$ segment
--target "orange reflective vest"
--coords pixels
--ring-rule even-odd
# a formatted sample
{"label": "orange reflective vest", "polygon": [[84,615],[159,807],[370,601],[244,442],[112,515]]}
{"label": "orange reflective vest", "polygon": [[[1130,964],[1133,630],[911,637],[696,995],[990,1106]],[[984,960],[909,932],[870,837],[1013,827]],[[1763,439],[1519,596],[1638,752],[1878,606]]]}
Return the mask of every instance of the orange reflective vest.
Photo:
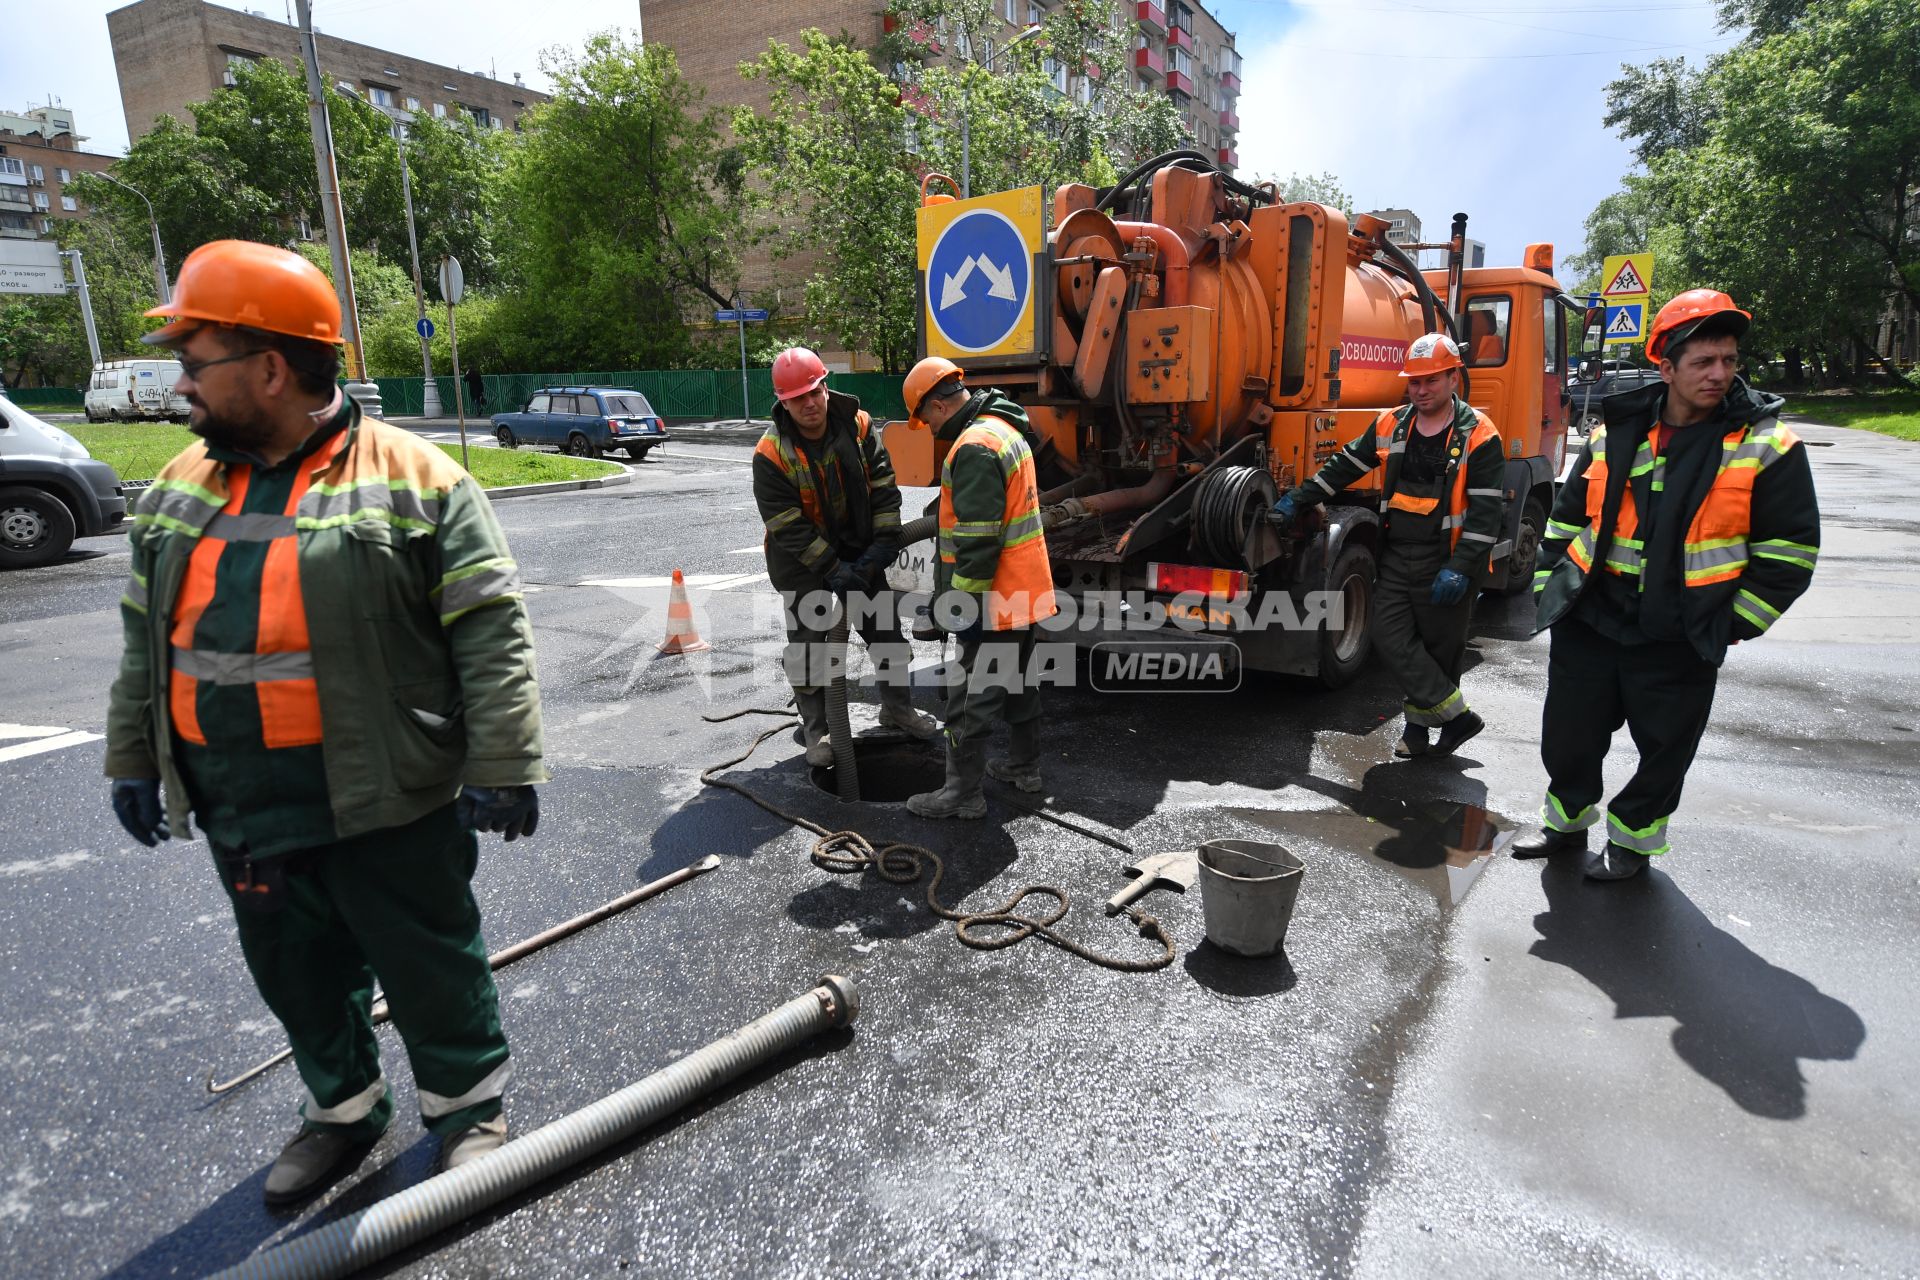
{"label": "orange reflective vest", "polygon": [[[940,575],[952,589],[985,596],[985,629],[997,631],[1028,627],[1058,611],[1039,508],[1035,460],[1020,430],[999,418],[981,414],[957,436],[943,463],[938,536]],[[999,463],[996,473],[972,466],[956,479],[955,464],[965,451],[985,451]]]}
{"label": "orange reflective vest", "polygon": [[[1490,442],[1500,450],[1500,434],[1487,415],[1473,409],[1474,423],[1462,448],[1450,448],[1448,462],[1451,479],[1447,497],[1448,505],[1440,523],[1449,535],[1449,550],[1456,549],[1463,535],[1471,500],[1482,493],[1468,488],[1469,467],[1465,463],[1480,448]],[[1378,454],[1387,464],[1386,488],[1379,507],[1383,514],[1393,509],[1424,516],[1433,514],[1439,502],[1438,496],[1418,497],[1401,492],[1397,484],[1399,464],[1406,451],[1406,436],[1395,439],[1402,409],[1384,410],[1375,423],[1375,443]],[[1486,489],[1485,495],[1504,500],[1504,488]],[[1475,538],[1487,542],[1491,551],[1492,536],[1481,534]]]}
{"label": "orange reflective vest", "polygon": [[[1760,472],[1798,442],[1798,436],[1775,418],[1747,427],[1738,427],[1723,434],[1722,453],[1712,485],[1688,527],[1683,544],[1685,586],[1700,587],[1739,580],[1748,565],[1753,485]],[[1591,435],[1586,494],[1587,524],[1572,538],[1567,554],[1584,572],[1590,572],[1598,539],[1609,468],[1605,427],[1600,427]],[[1639,577],[1644,563],[1644,542],[1640,539],[1632,485],[1623,485],[1620,510],[1602,564],[1614,575]],[[1629,478],[1651,471],[1654,489],[1663,489],[1664,456],[1656,453],[1650,436],[1641,443],[1630,465]]]}

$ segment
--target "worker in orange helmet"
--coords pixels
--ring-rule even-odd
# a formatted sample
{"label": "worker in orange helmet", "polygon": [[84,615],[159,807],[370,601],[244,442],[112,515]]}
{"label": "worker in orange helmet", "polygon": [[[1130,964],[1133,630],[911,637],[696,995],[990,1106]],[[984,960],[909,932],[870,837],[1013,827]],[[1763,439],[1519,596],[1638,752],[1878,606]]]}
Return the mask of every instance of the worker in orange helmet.
{"label": "worker in orange helmet", "polygon": [[1535,578],[1538,628],[1552,631],[1540,754],[1549,776],[1539,835],[1515,843],[1517,858],[1584,851],[1603,796],[1602,763],[1617,729],[1626,724],[1639,751],[1638,768],[1606,808],[1606,844],[1586,857],[1585,875],[1594,880],[1628,879],[1670,848],[1667,826],[1709,717],[1717,678],[1729,644],[1761,636],[1810,585],[1820,540],[1817,501],[1806,451],[1792,431],[1778,421],[1781,398],[1753,390],[1737,374],[1739,345],[1752,317],[1717,289],[1683,291],[1659,311],[1649,331],[1648,356],[1658,361],[1662,382],[1604,400],[1603,417],[1558,495],[1545,535]]}
{"label": "worker in orange helmet", "polygon": [[772,422],[756,446],[752,464],[752,489],[766,532],[764,548],[770,581],[784,598],[788,644],[784,663],[800,715],[808,765],[824,767],[834,763],[827,702],[830,618],[845,608],[874,659],[880,700],[879,725],[925,740],[939,731],[934,720],[911,706],[911,653],[881,574],[897,552],[901,498],[889,457],[858,398],[827,388],[828,371],[817,353],[800,346],[781,351],[771,367],[776,404]]}
{"label": "worker in orange helmet", "polygon": [[1484,728],[1483,719],[1469,707],[1460,684],[1474,599],[1487,575],[1504,508],[1504,455],[1499,433],[1489,418],[1460,399],[1461,352],[1451,336],[1430,332],[1409,344],[1401,376],[1407,381],[1407,405],[1383,411],[1368,430],[1337,451],[1318,472],[1279,500],[1271,515],[1285,529],[1300,509],[1326,502],[1343,489],[1380,469],[1382,541],[1372,627],[1374,645],[1403,687],[1404,727],[1396,756],[1449,755]]}
{"label": "worker in orange helmet", "polygon": [[[931,615],[959,642],[958,672],[947,688],[945,785],[910,798],[907,807],[921,817],[976,819],[986,815],[983,772],[1028,792],[1040,792],[1040,696],[1029,676],[1038,623],[1058,612],[1042,525],[1029,419],[1018,405],[994,389],[968,390],[961,367],[943,357],[928,357],[909,371],[903,391],[913,426],[934,431],[941,468],[936,589]],[[1002,718],[1009,724],[1010,748],[1007,757],[988,762],[984,753],[995,723]]]}
{"label": "worker in orange helmet", "polygon": [[342,310],[327,277],[300,255],[261,243],[217,240],[184,261],[172,301],[146,314],[170,321],[145,340],[178,351],[196,442],[167,464],[136,504],[129,535],[132,577],[122,604],[125,650],[108,708],[106,764],[114,811],[131,836],[149,848],[199,822],[234,910],[242,955],[264,1000],[284,1026],[305,1089],[301,1126],[265,1175],[263,1197],[278,1206],[314,1195],[367,1152],[394,1112],[369,1013],[376,977],[407,1049],[423,1122],[440,1138],[439,1167],[451,1168],[498,1148],[507,1138],[502,1095],[512,1070],[474,897],[475,829],[531,836],[539,813],[534,784],[546,780],[530,630],[517,570],[485,493],[445,452],[371,418],[337,386]]}

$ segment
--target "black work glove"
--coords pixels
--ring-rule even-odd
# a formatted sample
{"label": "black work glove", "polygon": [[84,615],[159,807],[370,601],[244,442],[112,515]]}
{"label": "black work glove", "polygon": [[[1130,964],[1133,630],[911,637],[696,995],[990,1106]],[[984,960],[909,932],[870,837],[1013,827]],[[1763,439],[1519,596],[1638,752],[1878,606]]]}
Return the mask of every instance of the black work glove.
{"label": "black work glove", "polygon": [[868,547],[856,561],[854,567],[864,583],[871,585],[881,573],[897,556],[897,546],[893,541],[879,540]]}
{"label": "black work glove", "polygon": [[152,848],[160,841],[171,839],[171,833],[161,800],[159,780],[146,778],[112,779],[111,788],[111,802],[116,816],[125,830],[144,846]]}
{"label": "black work glove", "polygon": [[536,789],[530,785],[501,788],[464,785],[456,801],[456,820],[470,831],[503,832],[506,842],[534,834],[540,816]]}
{"label": "black work glove", "polygon": [[866,584],[857,563],[842,561],[827,575],[826,584],[829,591],[843,597],[852,592],[862,590]]}

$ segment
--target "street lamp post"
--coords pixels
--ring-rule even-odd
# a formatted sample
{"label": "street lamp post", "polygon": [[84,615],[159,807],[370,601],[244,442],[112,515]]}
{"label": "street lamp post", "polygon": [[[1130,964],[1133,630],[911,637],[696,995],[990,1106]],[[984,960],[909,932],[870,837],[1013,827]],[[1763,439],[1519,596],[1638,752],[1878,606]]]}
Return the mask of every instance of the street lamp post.
{"label": "street lamp post", "polygon": [[411,258],[413,283],[416,295],[417,320],[416,331],[419,338],[423,367],[423,417],[438,418],[443,410],[431,365],[430,340],[426,333],[424,294],[411,191],[405,127],[414,120],[412,113],[396,108],[380,108],[395,124],[395,136],[402,172],[404,206]]}
{"label": "street lamp post", "polygon": [[[967,68],[963,67],[961,75],[963,88],[963,97],[961,121],[963,154],[961,190],[963,200],[970,198],[970,80],[967,74]],[[1043,30],[1038,23],[1027,26],[1019,33],[988,55],[979,65],[991,75],[995,55],[1006,52]]]}
{"label": "street lamp post", "polygon": [[143,202],[148,212],[155,256],[154,264],[156,289],[160,304],[165,305],[170,302],[170,291],[160,231],[150,200],[140,191],[132,185],[101,170],[95,175],[132,193]]}

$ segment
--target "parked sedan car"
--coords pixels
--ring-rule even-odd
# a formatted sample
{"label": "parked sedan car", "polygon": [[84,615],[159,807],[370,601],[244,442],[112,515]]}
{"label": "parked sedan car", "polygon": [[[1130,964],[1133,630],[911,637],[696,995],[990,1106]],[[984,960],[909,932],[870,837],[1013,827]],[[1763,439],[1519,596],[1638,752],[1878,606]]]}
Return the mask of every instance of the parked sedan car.
{"label": "parked sedan car", "polygon": [[522,444],[551,445],[576,456],[599,457],[608,450],[624,449],[635,461],[644,458],[649,451],[671,440],[663,420],[640,392],[629,389],[573,386],[544,388],[533,394],[522,411],[497,414],[490,417],[500,447],[512,449]]}

